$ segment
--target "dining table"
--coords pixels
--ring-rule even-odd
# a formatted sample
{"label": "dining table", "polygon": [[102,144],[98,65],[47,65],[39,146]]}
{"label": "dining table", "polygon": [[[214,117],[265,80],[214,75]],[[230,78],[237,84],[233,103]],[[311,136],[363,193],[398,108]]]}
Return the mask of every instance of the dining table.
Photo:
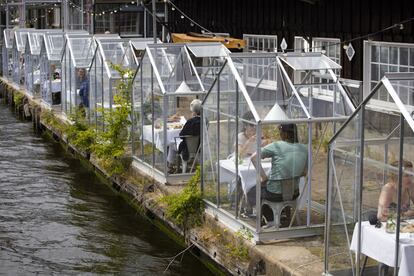
{"label": "dining table", "polygon": [[[152,137],[152,125],[143,125],[142,139],[147,142],[153,143],[159,151],[164,152],[164,129],[161,125],[158,127],[154,125],[154,137]],[[181,131],[184,124],[181,122],[171,122],[167,124],[166,139],[167,147],[174,146],[180,142],[179,135]]]}
{"label": "dining table", "polygon": [[[396,240],[396,233],[387,233],[385,230],[385,222],[382,223],[382,227],[376,229],[375,225],[370,225],[369,221],[363,221],[361,224],[361,244],[360,246],[362,254],[371,258],[390,267],[394,267],[396,258],[395,254]],[[414,233],[400,233],[399,243],[398,264],[399,269],[398,274],[400,276],[410,276],[414,275]],[[356,224],[353,233],[350,249],[356,253],[358,249],[358,231],[359,227],[357,222]]]}

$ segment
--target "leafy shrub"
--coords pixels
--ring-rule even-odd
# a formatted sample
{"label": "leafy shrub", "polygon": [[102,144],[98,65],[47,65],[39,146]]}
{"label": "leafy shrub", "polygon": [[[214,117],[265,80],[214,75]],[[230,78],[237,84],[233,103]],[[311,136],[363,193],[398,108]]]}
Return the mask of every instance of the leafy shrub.
{"label": "leafy shrub", "polygon": [[104,129],[97,130],[95,143],[92,148],[94,152],[101,161],[103,167],[110,175],[119,174],[125,171],[127,165],[122,158],[124,157],[128,141],[128,128],[131,124],[129,117],[131,110],[130,94],[132,87],[132,71],[129,69],[124,69],[119,65],[112,65],[112,68],[119,72],[121,79],[117,83],[114,98],[114,108],[110,109],[101,108],[97,110],[102,114],[104,122]]}
{"label": "leafy shrub", "polygon": [[77,109],[71,117],[72,124],[67,128],[67,133],[69,142],[77,148],[82,151],[89,153],[92,151],[93,146],[95,142],[96,133],[94,129],[89,126],[87,121],[86,121],[84,113],[82,109]]}
{"label": "leafy shrub", "polygon": [[200,168],[198,167],[195,174],[189,181],[185,187],[180,193],[164,196],[161,201],[167,203],[166,216],[174,221],[183,228],[185,232],[190,229],[201,224],[204,207],[202,196],[200,188]]}

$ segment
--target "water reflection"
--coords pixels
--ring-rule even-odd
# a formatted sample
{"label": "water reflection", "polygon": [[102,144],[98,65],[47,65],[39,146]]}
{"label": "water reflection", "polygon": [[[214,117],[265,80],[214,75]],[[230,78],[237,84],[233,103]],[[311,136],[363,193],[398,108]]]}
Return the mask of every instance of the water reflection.
{"label": "water reflection", "polygon": [[[94,274],[125,274],[146,275],[161,274],[169,263],[168,258],[178,253],[181,249],[153,226],[140,216],[117,195],[104,185],[90,172],[81,166],[78,161],[65,154],[59,146],[33,134],[31,124],[17,121],[7,107],[0,105],[0,274],[13,275],[38,274],[77,274],[81,273]],[[209,275],[205,267],[193,257],[187,254],[180,264],[170,266],[169,275]]]}

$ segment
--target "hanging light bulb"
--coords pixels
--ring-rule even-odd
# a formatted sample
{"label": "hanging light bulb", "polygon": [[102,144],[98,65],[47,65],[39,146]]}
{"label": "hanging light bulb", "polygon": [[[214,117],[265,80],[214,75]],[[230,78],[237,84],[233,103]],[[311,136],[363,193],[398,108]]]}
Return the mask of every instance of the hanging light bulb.
{"label": "hanging light bulb", "polygon": [[181,15],[181,19],[184,19],[185,18],[184,15]]}
{"label": "hanging light bulb", "polygon": [[171,10],[174,11],[175,11],[175,7],[172,7]]}
{"label": "hanging light bulb", "polygon": [[136,3],[133,1],[131,1],[131,4],[134,5]]}
{"label": "hanging light bulb", "polygon": [[117,10],[115,8],[114,13],[117,13]]}

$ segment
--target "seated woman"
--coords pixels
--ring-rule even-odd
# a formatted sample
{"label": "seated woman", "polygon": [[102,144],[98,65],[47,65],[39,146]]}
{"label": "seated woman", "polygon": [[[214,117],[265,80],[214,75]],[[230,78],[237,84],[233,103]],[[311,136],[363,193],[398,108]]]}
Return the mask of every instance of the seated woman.
{"label": "seated woman", "polygon": [[[242,132],[238,133],[238,153],[241,158],[244,158],[249,157],[254,153],[256,152],[256,130],[255,125],[244,122],[242,122]],[[250,121],[253,119],[253,113],[249,112],[245,114],[241,117],[245,120]]]}
{"label": "seated woman", "polygon": [[[262,186],[261,187],[261,198],[266,200],[278,202],[283,201],[282,188],[282,181],[306,175],[308,158],[308,150],[306,145],[298,143],[297,132],[297,128],[295,124],[283,124],[279,126],[281,141],[274,141],[261,149],[261,158],[271,158],[271,167],[270,176],[268,177],[262,167],[256,168],[257,157],[257,153],[254,153],[251,160],[256,169],[260,172]],[[248,199],[252,205],[255,205],[255,189],[253,188],[247,193]],[[269,222],[274,220],[270,208],[263,209],[263,214]],[[299,195],[299,183],[295,183],[295,191],[293,199],[297,198]]]}
{"label": "seated woman", "polygon": [[[389,176],[389,182],[382,187],[378,203],[378,209],[377,218],[382,221],[386,221],[388,217],[389,213],[389,209],[397,209],[397,196],[398,176],[395,172],[391,172]],[[406,171],[412,172],[413,165],[412,162],[404,160],[403,162],[403,176],[402,182],[401,205],[402,216],[409,217],[414,216],[414,210],[409,210],[411,200],[414,202],[414,184],[412,180],[412,175],[405,173]],[[398,168],[399,164],[399,160],[391,163],[391,165]]]}
{"label": "seated woman", "polygon": [[[195,98],[190,104],[190,108],[193,117],[186,121],[186,122],[179,134],[181,138],[181,136],[200,136],[201,130],[201,120],[200,116],[201,112],[201,101]],[[178,154],[182,156],[177,159],[177,153],[174,147],[170,146],[169,149],[167,159],[170,168],[170,172],[177,171],[180,165],[181,157],[184,161],[188,161],[189,157],[189,154],[185,138],[183,138],[178,147]],[[177,169],[173,169],[174,162],[176,161]]]}
{"label": "seated woman", "polygon": [[[251,156],[255,153],[257,149],[256,134],[256,127],[254,124],[250,124],[242,120],[242,131],[237,135],[237,139],[238,155],[243,159]],[[241,117],[247,121],[252,121],[254,118],[252,112],[247,112]],[[269,143],[270,140],[266,139],[262,139],[261,147],[262,147]],[[234,158],[234,152],[228,158]]]}

